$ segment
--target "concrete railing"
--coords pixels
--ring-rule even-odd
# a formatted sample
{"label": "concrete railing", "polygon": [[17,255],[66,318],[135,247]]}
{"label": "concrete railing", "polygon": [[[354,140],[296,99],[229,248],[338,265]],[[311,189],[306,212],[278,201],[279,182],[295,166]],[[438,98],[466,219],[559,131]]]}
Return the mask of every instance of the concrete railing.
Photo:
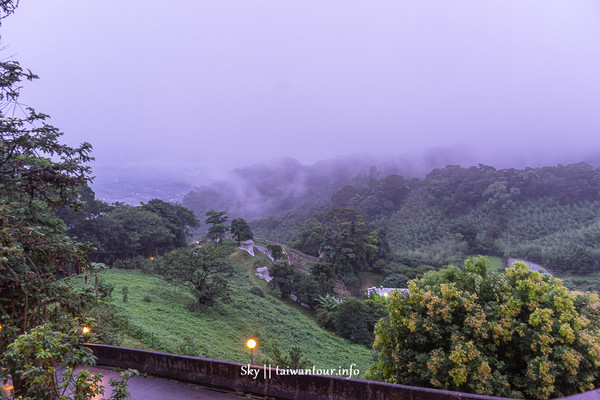
{"label": "concrete railing", "polygon": [[[393,384],[325,375],[287,375],[280,369],[263,367],[211,359],[179,355],[96,344],[86,344],[95,353],[98,365],[135,369],[154,376],[187,382],[228,391],[239,394],[248,394],[279,399],[326,400],[379,400],[408,399],[412,400],[503,399],[499,397],[484,396],[457,392]],[[568,398],[575,400],[600,400],[600,389]]]}

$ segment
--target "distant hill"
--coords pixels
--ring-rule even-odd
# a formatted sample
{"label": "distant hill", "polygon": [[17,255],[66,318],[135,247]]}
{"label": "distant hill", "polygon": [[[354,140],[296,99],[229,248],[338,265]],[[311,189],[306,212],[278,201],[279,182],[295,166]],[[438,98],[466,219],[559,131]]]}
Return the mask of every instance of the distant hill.
{"label": "distant hill", "polygon": [[460,260],[467,254],[490,254],[519,257],[539,263],[552,269],[583,272],[600,271],[600,251],[597,246],[600,241],[600,169],[585,163],[538,168],[500,169],[483,165],[466,168],[455,165],[433,170],[423,179],[408,179],[395,175],[380,179],[372,178],[367,186],[345,185],[331,197],[331,208],[353,208],[385,230],[390,244],[402,264],[426,264],[438,266]]}
{"label": "distant hill", "polygon": [[291,210],[309,209],[328,199],[338,189],[345,184],[355,183],[359,180],[374,176],[378,177],[396,171],[394,167],[377,167],[370,158],[349,157],[323,161],[307,166],[292,158],[280,158],[231,171],[226,178],[212,184],[196,187],[184,197],[182,205],[194,211],[198,216],[202,216],[210,209],[227,210],[231,218],[240,217],[248,219],[255,219]]}
{"label": "distant hill", "polygon": [[[92,185],[98,199],[111,203],[117,201],[133,205],[155,198],[172,202],[183,202],[201,216],[211,208],[219,209],[227,208],[232,215],[250,219],[259,218],[299,208],[309,208],[320,201],[327,199],[340,188],[347,184],[366,186],[370,178],[383,178],[391,174],[397,174],[407,178],[422,178],[433,169],[453,165],[469,166],[484,163],[500,168],[520,168],[554,164],[560,162],[547,155],[525,159],[512,157],[491,156],[470,151],[468,146],[457,145],[449,147],[435,147],[408,154],[399,149],[397,156],[356,155],[340,156],[305,165],[293,158],[281,157],[228,171],[216,165],[206,166],[186,162],[162,164],[148,160],[145,164],[132,162],[126,165],[93,164],[93,173],[96,177]],[[589,156],[580,159],[594,165],[600,164],[600,155]]]}

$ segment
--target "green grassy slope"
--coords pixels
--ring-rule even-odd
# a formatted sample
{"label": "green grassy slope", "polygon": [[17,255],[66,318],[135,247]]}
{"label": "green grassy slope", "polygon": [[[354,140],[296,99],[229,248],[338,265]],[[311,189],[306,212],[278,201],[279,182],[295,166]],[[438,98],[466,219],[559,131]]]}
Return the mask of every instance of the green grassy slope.
{"label": "green grassy slope", "polygon": [[492,271],[496,271],[495,272],[499,271],[503,269],[502,260],[502,258],[495,256],[487,256],[490,263],[488,270]]}
{"label": "green grassy slope", "polygon": [[[255,352],[255,364],[270,363],[273,359],[272,345],[276,344],[285,356],[294,345],[300,348],[310,367],[314,364],[319,368],[346,368],[353,364],[357,364],[362,374],[373,360],[373,350],[352,343],[323,330],[308,316],[308,312],[294,303],[286,303],[268,293],[266,283],[254,276],[254,262],[260,257],[253,257],[243,251],[237,250],[230,257],[235,264],[236,274],[232,281],[230,302],[222,302],[199,311],[189,311],[188,306],[193,300],[192,296],[185,290],[167,284],[160,277],[135,271],[113,269],[103,272],[102,279],[115,285],[112,297],[112,306],[117,312],[125,314],[130,324],[123,331],[132,338],[123,345],[134,343],[139,347],[169,352],[194,355],[239,362],[249,362],[249,352],[244,345],[247,338],[256,337],[259,344]],[[248,292],[253,285],[263,289],[264,297]],[[123,302],[122,288],[124,284],[128,286],[128,302]]]}

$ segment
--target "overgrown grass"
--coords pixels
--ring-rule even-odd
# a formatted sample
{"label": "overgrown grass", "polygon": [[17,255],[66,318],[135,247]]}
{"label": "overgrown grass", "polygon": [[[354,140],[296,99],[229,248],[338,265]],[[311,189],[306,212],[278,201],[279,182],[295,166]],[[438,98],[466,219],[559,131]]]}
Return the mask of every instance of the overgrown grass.
{"label": "overgrown grass", "polygon": [[503,269],[503,261],[501,257],[493,256],[488,256],[489,263],[488,270],[497,272]]}
{"label": "overgrown grass", "polygon": [[598,292],[600,292],[600,273],[596,273],[594,274],[590,274],[585,276],[581,276],[569,274],[561,274],[559,277],[568,288],[572,290]]}
{"label": "overgrown grass", "polygon": [[[320,328],[311,317],[310,313],[297,304],[283,302],[269,293],[266,283],[254,276],[254,262],[261,257],[252,257],[246,251],[237,250],[229,257],[235,266],[235,275],[233,279],[229,301],[222,301],[201,310],[192,310],[187,306],[195,301],[188,291],[167,284],[158,276],[137,271],[111,269],[102,273],[102,279],[115,285],[113,293],[112,306],[114,310],[127,316],[129,323],[123,329],[129,337],[129,343],[160,351],[200,356],[245,363],[249,361],[249,353],[244,345],[246,340],[252,336],[260,343],[255,351],[255,364],[271,363],[274,359],[273,346],[277,346],[285,356],[295,346],[300,348],[308,365],[331,369],[356,364],[362,374],[374,359],[373,351],[338,337]],[[122,289],[124,285],[128,285],[128,302],[123,302]]]}

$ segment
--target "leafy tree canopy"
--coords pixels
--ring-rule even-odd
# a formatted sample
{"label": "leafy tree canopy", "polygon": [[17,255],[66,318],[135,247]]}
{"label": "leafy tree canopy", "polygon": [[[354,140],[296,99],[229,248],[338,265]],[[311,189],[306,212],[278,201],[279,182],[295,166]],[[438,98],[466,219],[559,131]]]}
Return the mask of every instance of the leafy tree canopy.
{"label": "leafy tree canopy", "polygon": [[85,185],[79,189],[79,197],[84,204],[83,209],[75,212],[69,209],[61,209],[58,214],[67,224],[69,228],[69,234],[80,240],[89,241],[96,249],[95,258],[104,262],[110,262],[121,259],[137,256],[147,257],[167,252],[187,245],[189,228],[198,227],[199,222],[196,216],[189,210],[179,205],[168,203],[158,199],[154,199],[145,204],[135,207],[118,203],[110,205],[95,199],[94,193]]}
{"label": "leafy tree canopy", "polygon": [[267,244],[267,249],[269,252],[273,260],[282,260],[284,255],[284,251],[281,245],[277,244]]}
{"label": "leafy tree canopy", "polygon": [[488,260],[484,257],[466,259],[464,269],[453,266],[434,272],[427,272],[422,279],[410,282],[408,296],[395,292],[389,296],[388,315],[376,325],[375,347],[380,350],[379,362],[370,368],[370,377],[390,382],[455,390],[488,395],[542,399],[560,397],[595,388],[600,384],[600,305],[597,294],[571,294],[556,277],[530,271],[525,264],[517,262],[504,273],[487,272]]}
{"label": "leafy tree canopy", "polygon": [[229,281],[233,273],[233,268],[227,259],[230,250],[224,247],[215,248],[204,246],[200,248],[183,248],[172,251],[165,256],[159,272],[167,281],[190,290],[194,295],[199,306],[212,304],[217,298],[228,298]]}
{"label": "leafy tree canopy", "polygon": [[14,11],[17,7],[19,3],[19,0],[0,0],[0,20],[6,17],[14,12]]}
{"label": "leafy tree canopy", "polygon": [[248,223],[244,219],[240,218],[236,218],[231,221],[231,225],[230,229],[231,233],[238,242],[238,246],[242,243],[240,242],[253,239],[253,234],[251,229]]}
{"label": "leafy tree canopy", "polygon": [[78,147],[72,147],[59,143],[61,132],[47,123],[48,116],[29,108],[23,113],[18,103],[21,81],[38,78],[33,74],[25,70],[15,61],[0,62],[0,299],[0,317],[5,328],[0,343],[0,351],[17,335],[26,331],[31,327],[48,321],[52,304],[67,296],[68,291],[55,289],[55,272],[64,273],[87,265],[87,247],[74,241],[65,234],[65,225],[53,212],[59,207],[79,207],[78,188],[89,181],[90,168],[85,164],[93,159],[90,157],[91,145],[85,143]]}
{"label": "leafy tree canopy", "polygon": [[292,247],[302,252],[313,256],[318,257],[321,249],[321,245],[324,244],[327,227],[315,219],[310,217],[304,224],[299,224],[294,228],[299,232],[296,236],[290,243]]}
{"label": "leafy tree canopy", "polygon": [[385,310],[383,302],[370,300],[363,301],[350,297],[339,305],[334,312],[334,323],[335,331],[341,336],[359,344],[370,345],[373,341],[373,332],[375,324],[379,319],[385,315]]}
{"label": "leafy tree canopy", "polygon": [[[96,358],[91,349],[84,346],[84,342],[90,339],[89,334],[84,335],[81,326],[71,329],[68,334],[53,330],[49,325],[40,325],[21,335],[11,344],[3,355],[9,365],[13,365],[13,369],[19,371],[20,377],[15,383],[14,390],[19,399],[24,398],[72,400],[96,399],[105,392],[101,374],[93,374],[84,369],[75,372],[76,368],[85,365],[95,365]],[[138,371],[130,369],[121,373],[121,379],[110,379],[110,385],[114,388],[109,400],[122,400],[130,397],[127,387],[129,377],[139,375]],[[0,372],[0,378],[3,382],[7,377],[3,368]]]}
{"label": "leafy tree canopy", "polygon": [[288,264],[285,262],[277,263],[270,267],[270,274],[272,279],[269,283],[269,287],[279,289],[282,298],[286,298],[290,296],[293,292],[295,287],[296,282],[299,278],[293,266]]}
{"label": "leafy tree canopy", "polygon": [[174,237],[169,250],[184,246],[187,242],[188,232],[188,228],[197,228],[200,223],[198,219],[192,211],[178,204],[171,204],[159,199],[152,199],[148,203],[140,205],[142,209],[152,212],[162,218],[165,226],[171,233]]}
{"label": "leafy tree canopy", "polygon": [[149,257],[161,249],[173,248],[172,244],[177,242],[177,238],[168,228],[163,218],[143,207],[134,207],[120,204],[113,207],[111,211],[96,220],[96,228],[97,238],[102,250],[109,252],[115,252],[119,255],[123,256],[127,255],[132,256],[139,254]]}
{"label": "leafy tree canopy", "polygon": [[228,218],[226,211],[221,211],[217,212],[213,208],[206,213],[207,218],[205,222],[212,225],[209,229],[206,237],[214,241],[216,247],[225,238],[225,234],[230,229],[224,224]]}

